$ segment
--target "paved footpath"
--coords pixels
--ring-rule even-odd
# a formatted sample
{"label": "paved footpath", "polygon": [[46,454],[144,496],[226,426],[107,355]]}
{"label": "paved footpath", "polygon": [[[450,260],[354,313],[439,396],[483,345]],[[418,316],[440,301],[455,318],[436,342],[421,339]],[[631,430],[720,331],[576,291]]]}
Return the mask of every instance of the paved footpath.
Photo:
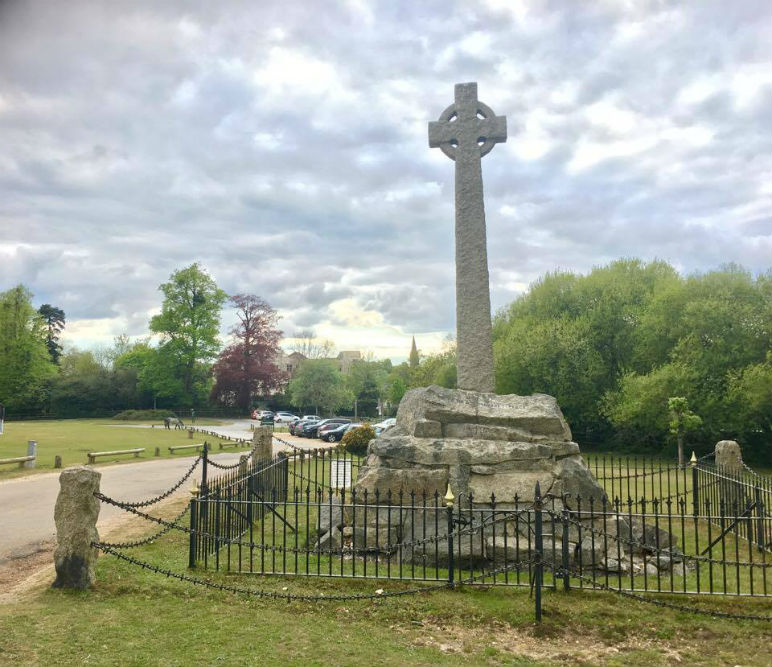
{"label": "paved footpath", "polygon": [[[59,471],[11,479],[0,483],[0,565],[11,559],[27,556],[50,546],[55,537],[54,508],[59,489]],[[102,473],[101,484],[102,493],[118,500],[138,501],[155,496],[167,490],[188,470],[193,461],[193,456],[183,456],[173,459],[160,459],[141,462],[110,465],[97,465],[96,469]],[[207,430],[232,437],[251,438],[250,421],[244,420],[231,424],[201,427]],[[116,507],[102,503],[97,529],[103,529],[129,515]],[[318,440],[297,439],[282,433],[277,436],[307,449],[325,445]],[[211,454],[213,460],[226,464],[236,462],[244,451]],[[176,493],[185,495],[193,484],[190,480]],[[274,451],[290,449],[275,442]],[[200,471],[196,470],[193,476],[200,480]]]}

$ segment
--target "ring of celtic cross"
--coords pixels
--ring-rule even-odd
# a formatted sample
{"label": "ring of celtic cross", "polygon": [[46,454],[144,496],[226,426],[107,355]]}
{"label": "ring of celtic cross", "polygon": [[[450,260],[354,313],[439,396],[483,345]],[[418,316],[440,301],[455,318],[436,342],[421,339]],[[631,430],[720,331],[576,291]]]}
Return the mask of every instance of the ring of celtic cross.
{"label": "ring of celtic cross", "polygon": [[506,135],[505,123],[503,133],[498,126],[502,117],[497,117],[491,108],[478,100],[477,103],[476,116],[472,118],[460,118],[458,106],[455,102],[447,107],[441,114],[437,122],[443,129],[446,136],[441,143],[437,143],[432,147],[439,147],[446,156],[455,161],[458,148],[460,144],[468,145],[473,143],[479,146],[480,157],[487,155],[492,149],[496,143],[502,141],[499,135]]}

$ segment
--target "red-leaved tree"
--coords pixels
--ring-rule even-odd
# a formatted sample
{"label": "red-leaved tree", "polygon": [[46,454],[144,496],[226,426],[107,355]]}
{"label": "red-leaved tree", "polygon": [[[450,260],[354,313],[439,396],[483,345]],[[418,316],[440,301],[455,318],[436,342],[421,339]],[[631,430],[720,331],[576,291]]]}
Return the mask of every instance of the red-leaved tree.
{"label": "red-leaved tree", "polygon": [[282,334],[276,327],[279,318],[275,310],[260,297],[249,294],[238,294],[230,298],[230,303],[237,307],[238,323],[229,331],[235,341],[222,351],[213,367],[215,381],[210,398],[225,405],[236,406],[245,411],[250,407],[253,396],[266,394],[283,386],[286,380],[285,374],[275,365],[276,356],[280,353],[279,344]]}

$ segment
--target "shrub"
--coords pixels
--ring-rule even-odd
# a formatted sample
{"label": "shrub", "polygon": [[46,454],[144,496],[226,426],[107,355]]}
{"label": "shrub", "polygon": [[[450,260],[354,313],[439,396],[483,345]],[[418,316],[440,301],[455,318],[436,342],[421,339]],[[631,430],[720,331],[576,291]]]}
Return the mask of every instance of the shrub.
{"label": "shrub", "polygon": [[167,417],[172,416],[172,412],[169,410],[158,410],[149,409],[145,410],[126,410],[119,413],[112,418],[116,420],[133,421],[161,421]]}
{"label": "shrub", "polygon": [[366,454],[369,442],[377,436],[374,429],[369,423],[353,429],[345,433],[341,441],[341,447],[349,453],[361,456]]}

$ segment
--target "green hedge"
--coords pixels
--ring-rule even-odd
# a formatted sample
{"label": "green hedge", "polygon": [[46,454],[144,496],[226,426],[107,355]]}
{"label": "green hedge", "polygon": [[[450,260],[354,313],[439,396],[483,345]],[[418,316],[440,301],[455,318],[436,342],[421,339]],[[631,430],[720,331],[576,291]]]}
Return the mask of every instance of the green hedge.
{"label": "green hedge", "polygon": [[159,409],[147,409],[145,410],[126,410],[119,413],[114,416],[112,419],[130,421],[161,421],[166,418],[173,415],[172,411]]}

